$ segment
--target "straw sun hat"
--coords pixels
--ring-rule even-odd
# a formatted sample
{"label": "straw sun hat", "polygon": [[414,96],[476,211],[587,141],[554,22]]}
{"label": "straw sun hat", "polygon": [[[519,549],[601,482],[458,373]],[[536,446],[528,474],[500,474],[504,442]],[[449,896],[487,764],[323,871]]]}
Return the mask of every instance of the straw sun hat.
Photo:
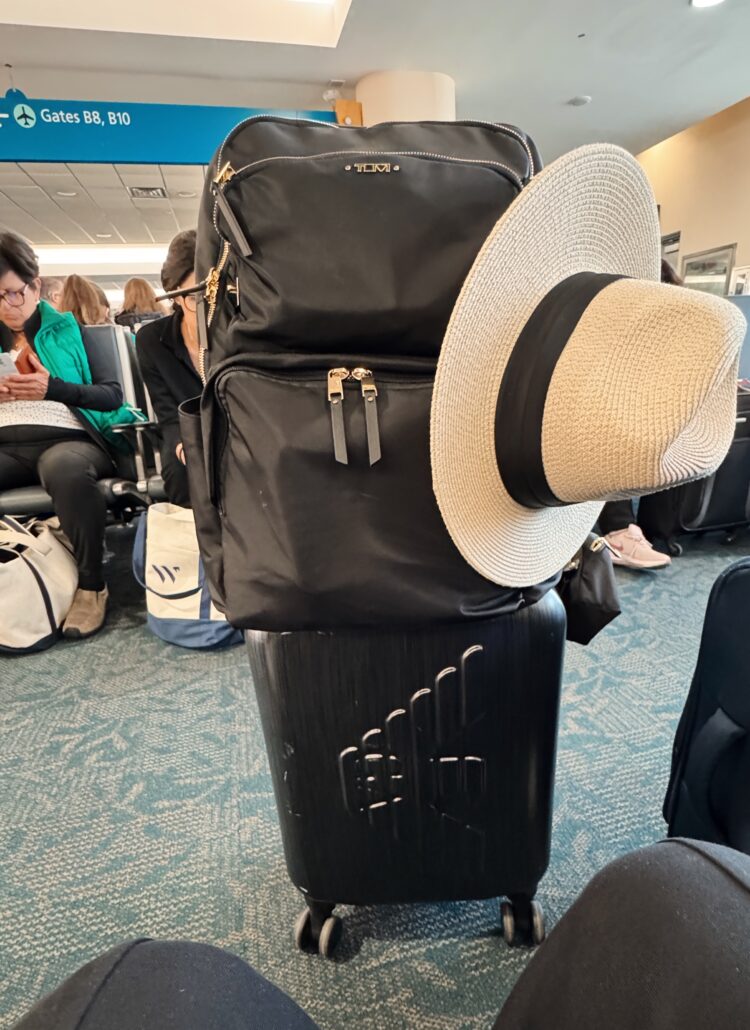
{"label": "straw sun hat", "polygon": [[713,295],[660,283],[660,235],[655,200],[643,170],[631,155],[616,146],[600,144],[581,147],[551,164],[529,184],[492,230],[469,273],[447,329],[438,364],[431,413],[431,460],[435,495],[448,532],[466,561],[487,579],[508,586],[524,586],[544,580],[562,568],[583,543],[606,500],[642,495],[710,474],[720,464],[732,440],[736,414],[736,375],[745,322],[736,307]]}

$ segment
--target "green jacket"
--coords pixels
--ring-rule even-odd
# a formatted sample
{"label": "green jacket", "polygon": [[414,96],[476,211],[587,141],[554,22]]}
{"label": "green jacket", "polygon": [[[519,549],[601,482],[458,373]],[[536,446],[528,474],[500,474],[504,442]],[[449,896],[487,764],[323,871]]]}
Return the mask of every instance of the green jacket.
{"label": "green jacket", "polygon": [[[59,313],[45,301],[40,301],[38,307],[41,323],[34,340],[34,347],[40,360],[50,374],[66,382],[90,386],[92,379],[89,362],[78,325],[71,313]],[[147,417],[127,403],[114,410],[104,411],[76,409],[104,438],[109,444],[120,450],[128,450],[129,446],[123,437],[113,432],[111,427],[120,424],[147,421]]]}

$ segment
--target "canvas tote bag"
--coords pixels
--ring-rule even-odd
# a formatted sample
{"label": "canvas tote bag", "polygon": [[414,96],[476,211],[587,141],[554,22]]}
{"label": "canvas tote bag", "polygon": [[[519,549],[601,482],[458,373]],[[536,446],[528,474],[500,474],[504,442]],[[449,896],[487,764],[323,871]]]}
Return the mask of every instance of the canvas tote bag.
{"label": "canvas tote bag", "polygon": [[0,517],[0,653],[21,654],[44,650],[56,641],[62,624],[71,606],[78,585],[78,571],[73,555],[53,531],[53,523],[37,519],[23,524],[10,517]]}
{"label": "canvas tote bag", "polygon": [[230,626],[211,600],[199,551],[192,510],[165,502],[151,505],[139,521],[133,552],[133,572],[136,579],[146,590],[147,622],[153,633],[165,641],[187,648],[204,649],[223,647],[242,642],[242,633]]}

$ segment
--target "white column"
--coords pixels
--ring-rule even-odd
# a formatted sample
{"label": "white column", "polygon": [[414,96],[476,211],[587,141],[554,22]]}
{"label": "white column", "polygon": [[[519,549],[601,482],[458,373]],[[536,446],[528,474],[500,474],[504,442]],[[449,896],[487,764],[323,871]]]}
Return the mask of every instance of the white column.
{"label": "white column", "polygon": [[431,120],[452,121],[456,118],[455,97],[455,82],[451,77],[442,73],[413,71],[387,71],[368,74],[357,83],[355,94],[357,100],[362,104],[364,124],[370,125],[386,121],[404,121]]}

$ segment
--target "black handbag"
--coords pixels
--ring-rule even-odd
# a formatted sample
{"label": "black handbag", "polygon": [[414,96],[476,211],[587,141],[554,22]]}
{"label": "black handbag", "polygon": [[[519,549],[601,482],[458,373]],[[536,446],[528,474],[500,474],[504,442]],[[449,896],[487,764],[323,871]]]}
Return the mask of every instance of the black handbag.
{"label": "black handbag", "polygon": [[580,550],[565,568],[557,588],[567,613],[567,640],[586,645],[621,612],[618,589],[609,547],[604,538],[591,533]]}
{"label": "black handbag", "polygon": [[227,361],[213,371],[198,411],[195,401],[181,406],[182,439],[190,448],[188,472],[199,541],[214,601],[236,627],[276,631],[349,627],[417,625],[497,616],[537,601],[557,580],[523,589],[496,586],[469,566],[453,544],[440,515],[431,485],[429,426],[435,362],[429,359],[381,358],[361,365],[343,357],[288,356],[282,369],[277,356],[249,355]]}

